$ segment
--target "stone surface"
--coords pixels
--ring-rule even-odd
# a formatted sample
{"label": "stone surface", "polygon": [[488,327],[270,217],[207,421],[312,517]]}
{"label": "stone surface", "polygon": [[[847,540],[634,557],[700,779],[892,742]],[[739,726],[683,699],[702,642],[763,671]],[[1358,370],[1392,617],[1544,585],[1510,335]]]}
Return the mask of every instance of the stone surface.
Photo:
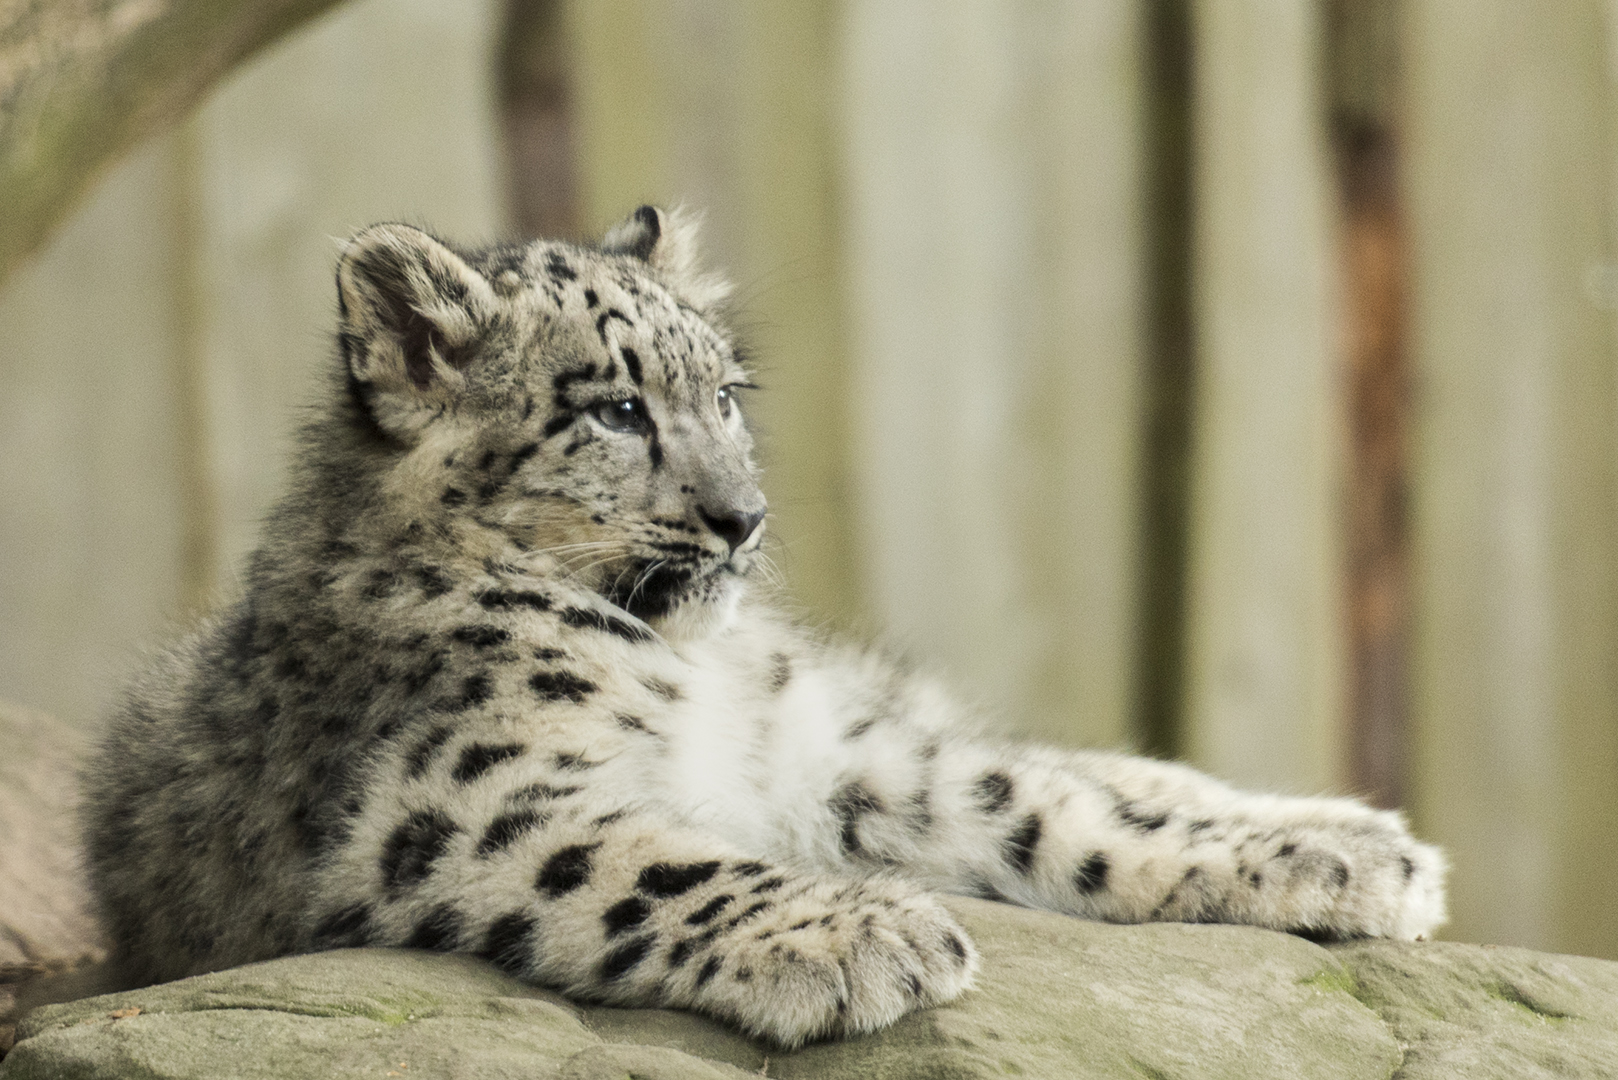
{"label": "stone surface", "polygon": [[1114,927],[972,900],[949,900],[981,946],[986,961],[978,989],[952,1005],[910,1016],[876,1036],[781,1054],[689,1013],[591,1008],[519,983],[474,959],[394,950],[356,950],[279,960],[159,986],[40,1008],[22,1020],[17,1047],[0,1066],[0,1080],[138,1077],[428,1077],[708,1080],[764,1074],[777,1080],[967,1080],[981,1077],[1390,1079],[1618,1076],[1618,963],[1467,945],[1368,943],[1326,949],[1290,936],[1239,927],[1177,925]]}
{"label": "stone surface", "polygon": [[1354,979],[1345,989],[1380,1016],[1405,1050],[1399,1080],[1464,1077],[1468,1080],[1536,1080],[1553,1077],[1618,1076],[1618,963],[1588,958],[1545,954],[1517,948],[1434,943],[1415,947],[1387,942],[1368,942],[1335,947],[1332,951]]}

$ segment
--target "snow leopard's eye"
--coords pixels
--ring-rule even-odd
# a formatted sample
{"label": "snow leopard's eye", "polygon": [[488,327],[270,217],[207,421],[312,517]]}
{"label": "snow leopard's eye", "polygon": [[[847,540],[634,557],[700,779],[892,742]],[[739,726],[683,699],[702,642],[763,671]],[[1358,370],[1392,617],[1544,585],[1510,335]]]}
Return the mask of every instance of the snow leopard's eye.
{"label": "snow leopard's eye", "polygon": [[737,382],[721,386],[716,392],[716,403],[723,419],[729,420],[735,412],[739,403],[736,391],[742,389],[756,389],[753,383]]}
{"label": "snow leopard's eye", "polygon": [[643,402],[638,397],[597,403],[590,411],[596,420],[610,431],[625,433],[644,433],[650,430],[651,424]]}

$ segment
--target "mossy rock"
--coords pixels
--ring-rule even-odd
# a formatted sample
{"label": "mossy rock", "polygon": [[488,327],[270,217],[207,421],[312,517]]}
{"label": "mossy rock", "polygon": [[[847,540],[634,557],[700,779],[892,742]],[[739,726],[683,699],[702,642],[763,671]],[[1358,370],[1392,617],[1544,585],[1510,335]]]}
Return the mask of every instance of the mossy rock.
{"label": "mossy rock", "polygon": [[874,1036],[781,1054],[690,1013],[583,1006],[515,981],[475,959],[398,950],[355,950],[288,958],[138,990],[38,1008],[22,1021],[17,1047],[0,1066],[2,1080],[89,1078],[345,1077],[702,1080],[756,1076],[861,1080],[964,1080],[981,1077],[1078,1078],[1464,1078],[1468,1079],[1618,1076],[1618,963],[1503,948],[1379,942],[1324,948],[1294,937],[1249,928],[1166,924],[1122,928],[972,900],[950,900],[986,958],[978,988],[955,1003],[912,1016]]}

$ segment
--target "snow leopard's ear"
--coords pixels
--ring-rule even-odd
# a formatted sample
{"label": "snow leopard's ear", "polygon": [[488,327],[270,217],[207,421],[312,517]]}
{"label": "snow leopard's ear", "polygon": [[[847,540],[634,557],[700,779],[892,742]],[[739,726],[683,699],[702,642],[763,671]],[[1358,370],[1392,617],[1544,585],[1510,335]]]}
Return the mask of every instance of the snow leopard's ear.
{"label": "snow leopard's ear", "polygon": [[699,218],[681,207],[669,211],[644,204],[605,234],[601,246],[604,253],[635,257],[662,273],[668,284],[679,297],[701,311],[707,312],[718,306],[731,293],[731,286],[723,277],[702,271],[698,251]]}
{"label": "snow leopard's ear", "polygon": [[[463,373],[477,357],[482,330],[497,304],[489,282],[445,245],[415,227],[389,223],[365,229],[344,246],[337,271],[339,302],[339,339],[351,380],[387,427],[385,411],[402,423],[406,418],[397,412],[444,400],[464,385]],[[392,409],[378,411],[382,399],[391,399]]]}

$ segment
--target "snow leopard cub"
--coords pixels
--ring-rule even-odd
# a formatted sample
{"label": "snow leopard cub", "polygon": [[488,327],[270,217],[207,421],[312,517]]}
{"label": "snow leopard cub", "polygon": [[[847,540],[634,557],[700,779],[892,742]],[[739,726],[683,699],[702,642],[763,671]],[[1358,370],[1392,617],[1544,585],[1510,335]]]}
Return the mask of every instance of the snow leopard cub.
{"label": "snow leopard cub", "polygon": [[303,432],[289,493],[268,521],[240,600],[164,656],[130,691],[89,774],[87,837],[92,876],[116,951],[139,977],[154,981],[304,950],[388,944],[477,953],[524,979],[598,1002],[697,1009],[782,1045],[873,1030],[968,988],[978,956],[932,891],[973,894],[1093,919],[1241,922],[1325,938],[1421,937],[1443,920],[1442,856],[1410,838],[1400,818],[1350,801],[1243,795],[1178,764],[985,741],[935,684],[863,650],[824,645],[750,591],[766,512],[737,395],[749,377],[720,315],[724,284],[697,271],[688,222],[644,206],[594,248],[546,242],[463,251],[403,224],[371,227],[347,244],[337,273],[340,359],[320,414]]}

